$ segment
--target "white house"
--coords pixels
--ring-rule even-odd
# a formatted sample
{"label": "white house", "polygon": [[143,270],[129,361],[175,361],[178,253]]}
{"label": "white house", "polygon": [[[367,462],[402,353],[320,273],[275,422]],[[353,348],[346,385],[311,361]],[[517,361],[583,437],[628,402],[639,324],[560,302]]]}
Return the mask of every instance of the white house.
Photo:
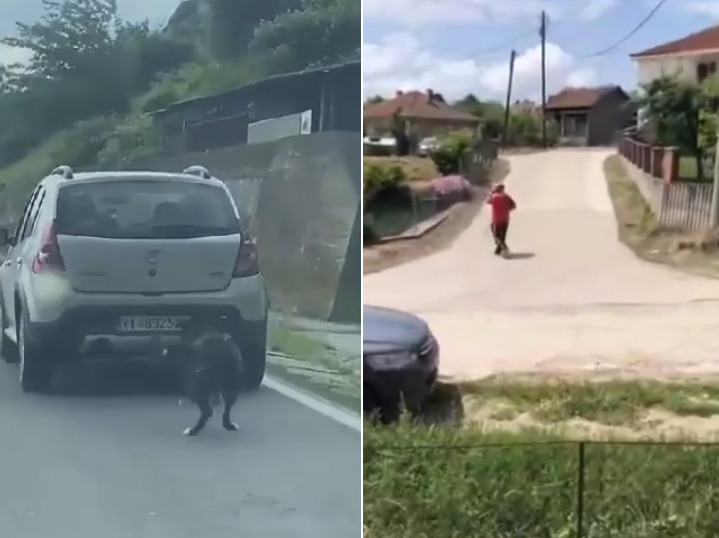
{"label": "white house", "polygon": [[664,76],[675,76],[683,80],[692,82],[699,83],[716,72],[719,61],[719,24],[680,39],[656,46],[650,49],[631,55],[632,60],[636,63],[638,71],[638,82],[641,86]]}

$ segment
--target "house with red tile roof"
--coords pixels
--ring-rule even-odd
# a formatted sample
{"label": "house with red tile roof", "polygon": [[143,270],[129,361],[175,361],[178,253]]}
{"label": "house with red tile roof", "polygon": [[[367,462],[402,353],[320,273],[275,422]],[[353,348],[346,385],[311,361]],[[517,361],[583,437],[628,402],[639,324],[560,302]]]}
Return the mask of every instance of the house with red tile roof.
{"label": "house with red tile roof", "polygon": [[667,76],[675,76],[689,82],[700,83],[708,77],[716,73],[719,60],[719,24],[675,40],[671,41],[631,55],[631,59],[636,63],[638,70],[638,81],[640,85],[648,84],[654,80]]}
{"label": "house with red tile roof", "polygon": [[365,131],[380,134],[387,132],[392,128],[393,119],[396,115],[406,121],[407,126],[421,138],[461,129],[476,129],[480,120],[475,116],[463,110],[454,107],[448,104],[440,93],[429,89],[425,92],[415,91],[397,91],[394,98],[375,103],[366,104],[363,111],[363,120]]}
{"label": "house with red tile roof", "polygon": [[630,96],[620,87],[615,85],[596,87],[568,87],[549,97],[546,104],[547,117],[556,121],[559,129],[560,145],[605,146],[613,144],[619,131],[631,125],[633,121],[633,110],[630,104]]}

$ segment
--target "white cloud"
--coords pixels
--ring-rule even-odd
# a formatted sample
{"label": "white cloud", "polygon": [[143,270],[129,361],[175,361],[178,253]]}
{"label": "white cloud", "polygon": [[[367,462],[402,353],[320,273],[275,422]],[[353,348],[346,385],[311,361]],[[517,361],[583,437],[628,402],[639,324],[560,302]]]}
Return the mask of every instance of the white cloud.
{"label": "white cloud", "polygon": [[[398,90],[425,90],[430,88],[452,99],[473,93],[482,98],[503,98],[508,80],[508,60],[487,63],[474,59],[450,57],[424,47],[418,39],[407,33],[390,34],[377,43],[363,43],[364,93],[366,97],[377,95],[392,96]],[[591,68],[578,65],[573,57],[556,44],[548,43],[546,50],[547,72],[547,87],[550,94],[568,85],[577,86],[593,85],[596,81],[596,74]],[[521,52],[516,59],[513,86],[514,99],[537,98],[541,92],[541,51],[538,45]]]}
{"label": "white cloud", "polygon": [[618,4],[618,0],[588,0],[590,1],[581,2],[581,5],[577,14],[580,19],[587,21],[595,20],[614,9]]}
{"label": "white cloud", "polygon": [[704,15],[719,18],[719,0],[694,0],[685,3],[684,6],[688,11],[695,14]]}
{"label": "white cloud", "polygon": [[7,66],[17,64],[25,64],[32,58],[32,52],[28,49],[17,47],[11,47],[0,43],[0,65],[4,65]]}
{"label": "white cloud", "polygon": [[618,0],[585,0],[577,2],[570,2],[566,0],[391,0],[363,0],[363,15],[366,20],[378,20],[389,21],[402,26],[421,25],[436,26],[446,24],[470,24],[482,21],[506,23],[521,20],[535,20],[538,26],[539,15],[542,10],[546,11],[550,19],[570,19],[593,20],[600,17],[618,5]]}

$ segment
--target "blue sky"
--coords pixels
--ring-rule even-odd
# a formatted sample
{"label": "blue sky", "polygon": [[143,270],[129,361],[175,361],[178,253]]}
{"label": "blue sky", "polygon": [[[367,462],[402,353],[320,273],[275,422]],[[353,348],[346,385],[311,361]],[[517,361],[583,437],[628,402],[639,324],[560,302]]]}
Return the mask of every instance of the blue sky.
{"label": "blue sky", "polygon": [[547,39],[548,89],[550,93],[568,85],[588,85],[616,83],[630,90],[636,83],[635,69],[628,55],[719,23],[719,0],[668,0],[652,19],[631,39],[606,55],[589,58],[583,56],[605,48],[627,35],[653,8],[657,0],[364,0],[363,66],[366,97],[377,94],[392,95],[398,89],[433,89],[453,98],[471,92],[486,98],[499,98],[505,90],[510,49],[515,48],[518,55],[515,70],[515,98],[537,98],[540,92],[539,13],[544,8],[549,15]]}

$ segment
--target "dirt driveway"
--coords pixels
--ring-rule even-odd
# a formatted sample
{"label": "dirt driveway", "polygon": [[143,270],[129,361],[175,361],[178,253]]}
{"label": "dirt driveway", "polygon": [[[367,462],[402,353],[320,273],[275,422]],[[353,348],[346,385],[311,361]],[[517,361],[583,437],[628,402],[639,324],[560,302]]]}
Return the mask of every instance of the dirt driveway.
{"label": "dirt driveway", "polygon": [[509,156],[511,172],[505,183],[519,205],[507,241],[517,257],[508,261],[493,256],[486,212],[481,213],[450,248],[431,256],[375,274],[364,276],[364,302],[407,310],[426,318],[436,333],[442,346],[442,371],[447,377],[459,380],[474,379],[496,373],[523,372],[572,373],[600,371],[658,377],[719,372],[719,281],[684,274],[639,260],[617,240],[616,226],[603,172],[603,161],[613,153],[609,150],[561,149],[537,154]]}

